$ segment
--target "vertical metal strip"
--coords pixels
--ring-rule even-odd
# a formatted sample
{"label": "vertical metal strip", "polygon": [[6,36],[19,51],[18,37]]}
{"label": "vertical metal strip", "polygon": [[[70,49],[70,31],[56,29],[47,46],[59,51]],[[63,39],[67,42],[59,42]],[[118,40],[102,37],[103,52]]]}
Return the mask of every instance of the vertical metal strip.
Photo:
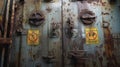
{"label": "vertical metal strip", "polygon": [[12,3],[12,13],[10,21],[11,19],[11,21],[10,34],[9,33],[10,37],[12,37],[13,31],[14,19],[14,13],[15,9],[14,11],[15,5],[15,0],[13,0]]}
{"label": "vertical metal strip", "polygon": [[61,0],[61,19],[62,31],[61,30],[62,34],[62,38],[61,36],[62,44],[62,67],[65,67],[64,60],[64,50],[65,52],[64,47],[64,32],[63,34],[64,30],[64,26],[62,25],[64,25],[63,20],[63,0]]}
{"label": "vertical metal strip", "polygon": [[1,62],[1,67],[3,67],[4,61],[5,49],[6,48],[2,47],[2,55],[1,59],[2,57]]}
{"label": "vertical metal strip", "polygon": [[[7,10],[6,14],[6,18],[4,19],[6,19],[4,32],[4,38],[8,37],[7,36],[7,33],[8,21],[9,12],[10,0],[7,1],[7,5],[6,8],[7,6],[6,12]],[[1,58],[2,62],[1,63],[1,67],[5,67],[3,66],[4,64],[5,52],[5,47],[3,47],[2,52],[2,60]]]}
{"label": "vertical metal strip", "polygon": [[20,35],[19,48],[19,52],[18,56],[17,67],[21,67],[21,62],[20,64],[21,60],[21,54],[22,42],[22,35]]}
{"label": "vertical metal strip", "polygon": [[[18,61],[17,67],[21,67],[21,56],[22,44],[22,40],[23,36],[22,38],[22,32],[21,33],[20,35],[19,39],[20,37],[19,44],[19,50],[18,59],[17,63]],[[21,12],[22,16],[22,21],[21,24],[23,22],[24,14],[24,4],[22,4],[22,14]]]}
{"label": "vertical metal strip", "polygon": [[[13,0],[12,3],[12,15],[10,21],[11,19],[11,25],[10,32],[9,36],[10,34],[10,38],[12,38],[13,30],[14,20],[14,16],[15,8],[14,10],[15,6],[15,0]],[[9,52],[8,56],[9,55],[8,59],[8,63],[7,67],[9,67],[10,63],[11,51],[10,53],[11,49],[11,46],[13,45],[10,45],[8,49],[9,49],[9,50],[8,54]]]}
{"label": "vertical metal strip", "polygon": [[4,31],[4,38],[8,37],[7,36],[7,32],[8,22],[9,11],[10,5],[10,0],[8,0],[7,7],[7,8],[6,12],[7,10],[6,14],[6,18]]}

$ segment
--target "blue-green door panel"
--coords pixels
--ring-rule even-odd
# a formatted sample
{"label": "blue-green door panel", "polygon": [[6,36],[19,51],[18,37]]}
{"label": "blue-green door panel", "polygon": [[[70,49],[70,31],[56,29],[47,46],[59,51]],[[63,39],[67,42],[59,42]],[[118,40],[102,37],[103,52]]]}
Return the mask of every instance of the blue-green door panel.
{"label": "blue-green door panel", "polygon": [[[17,26],[19,22],[20,24],[20,18],[22,15],[22,33],[21,35],[17,35],[17,33],[13,35],[13,43],[11,51],[10,66],[11,67],[64,67],[114,67],[120,67],[119,62],[120,64],[119,57],[119,46],[120,39],[119,41],[120,35],[120,29],[119,31],[120,21],[119,17],[120,15],[120,10],[119,5],[120,7],[120,2],[119,0],[115,3],[111,4],[106,0],[80,1],[74,0],[76,1],[70,0],[54,0],[50,2],[47,2],[39,0],[25,0],[24,4],[22,5],[19,4],[19,0],[15,2],[18,4],[16,13],[16,17],[15,22]],[[98,30],[98,37],[99,43],[97,44],[86,44],[86,39],[87,37],[85,33],[85,29],[87,28],[91,28],[92,27],[97,28]],[[86,8],[88,11],[92,11],[95,15],[95,21],[90,25],[84,25],[80,18],[81,11],[85,10]],[[30,29],[35,29],[40,31],[39,42],[39,44],[35,46],[33,45],[29,45],[27,42],[28,34],[28,30],[32,30]],[[29,19],[31,14],[36,12],[41,12],[45,17],[45,18],[44,22],[39,26],[34,26],[29,24]],[[109,34],[112,36],[110,40],[105,37],[108,37],[105,30],[107,30],[109,36]],[[104,21],[107,24],[105,25],[110,24],[108,28],[104,28],[103,25]],[[73,23],[73,25],[72,30],[70,27],[68,23]],[[111,41],[112,40],[113,41],[112,46],[107,40]],[[76,53],[74,57],[71,52]],[[77,53],[79,57],[76,57]],[[55,31],[54,29],[55,26]]]}

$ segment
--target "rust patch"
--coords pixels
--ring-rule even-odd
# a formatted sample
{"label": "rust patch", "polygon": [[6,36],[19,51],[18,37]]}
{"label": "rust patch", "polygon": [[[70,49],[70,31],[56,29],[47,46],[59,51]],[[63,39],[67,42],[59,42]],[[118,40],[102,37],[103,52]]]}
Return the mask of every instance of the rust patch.
{"label": "rust patch", "polygon": [[105,6],[107,3],[106,2],[102,2],[102,6]]}
{"label": "rust patch", "polygon": [[41,67],[41,64],[39,63],[37,63],[35,67]]}
{"label": "rust patch", "polygon": [[114,45],[111,32],[110,29],[109,25],[110,27],[110,25],[107,21],[103,21],[103,28],[105,40],[105,48],[104,46],[105,50],[105,54],[107,58],[108,62],[107,65],[109,67],[118,67],[115,65],[118,65],[116,58],[114,54]]}
{"label": "rust patch", "polygon": [[66,31],[66,35],[69,39],[70,38],[73,36],[73,31],[72,31],[74,27],[74,23],[71,19],[73,18],[71,17],[72,18],[68,18],[66,24],[67,22],[66,26],[67,25]]}
{"label": "rust patch", "polygon": [[67,2],[63,2],[63,5],[67,4],[65,3]]}
{"label": "rust patch", "polygon": [[71,11],[69,10],[71,9],[67,9],[67,12]]}
{"label": "rust patch", "polygon": [[20,5],[21,4],[24,4],[26,2],[23,0],[19,0]]}
{"label": "rust patch", "polygon": [[60,24],[54,22],[52,23],[51,24],[51,33],[50,37],[53,38],[59,37],[60,35],[59,31],[58,31],[60,27]]}
{"label": "rust patch", "polygon": [[46,7],[46,10],[49,14],[52,10],[49,6],[47,9]]}
{"label": "rust patch", "polygon": [[70,6],[70,3],[68,3],[68,6]]}
{"label": "rust patch", "polygon": [[1,1],[0,4],[0,9],[2,9],[4,4],[4,0],[0,0]]}

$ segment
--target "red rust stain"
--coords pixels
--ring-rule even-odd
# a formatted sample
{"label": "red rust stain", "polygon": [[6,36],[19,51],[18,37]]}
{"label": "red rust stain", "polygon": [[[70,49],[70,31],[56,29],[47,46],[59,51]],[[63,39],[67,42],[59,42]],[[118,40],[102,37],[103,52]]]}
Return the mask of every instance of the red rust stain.
{"label": "red rust stain", "polygon": [[[108,61],[107,66],[108,67],[119,67],[119,65],[116,59],[116,56],[114,54],[114,45],[111,32],[110,29],[110,27],[108,26],[104,28],[103,29],[104,33],[105,43],[104,42],[105,46],[104,49],[105,47],[105,54],[104,57],[105,55]],[[103,21],[103,23],[109,23],[107,21]]]}

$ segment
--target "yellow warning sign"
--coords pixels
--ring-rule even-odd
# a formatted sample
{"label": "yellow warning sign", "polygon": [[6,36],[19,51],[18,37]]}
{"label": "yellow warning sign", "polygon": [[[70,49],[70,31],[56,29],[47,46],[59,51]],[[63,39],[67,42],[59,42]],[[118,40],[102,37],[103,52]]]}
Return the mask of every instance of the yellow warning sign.
{"label": "yellow warning sign", "polygon": [[39,30],[28,30],[28,35],[27,39],[28,45],[38,45],[39,44],[39,40],[40,32]]}
{"label": "yellow warning sign", "polygon": [[99,43],[98,32],[97,28],[87,28],[85,29],[86,33],[86,44],[98,44]]}

